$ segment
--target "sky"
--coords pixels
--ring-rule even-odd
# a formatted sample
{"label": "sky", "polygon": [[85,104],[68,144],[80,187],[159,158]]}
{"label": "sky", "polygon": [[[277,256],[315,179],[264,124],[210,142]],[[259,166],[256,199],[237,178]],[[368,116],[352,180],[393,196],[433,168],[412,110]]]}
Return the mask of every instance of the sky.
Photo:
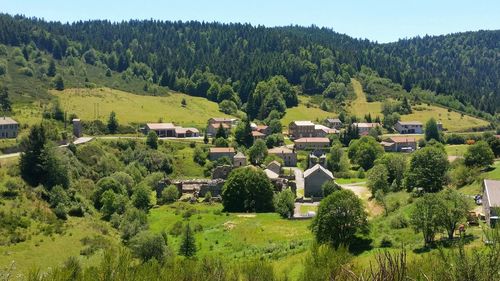
{"label": "sky", "polygon": [[382,43],[396,41],[401,38],[429,35],[437,35],[467,31],[500,29],[500,0],[344,0],[340,1],[334,0],[250,0],[246,1],[228,0],[134,0],[85,0],[81,1],[65,0],[0,0],[0,13],[19,14],[57,21],[68,22],[92,19],[104,19],[115,21],[138,19],[180,20],[184,21],[193,20],[213,22],[214,21],[228,23],[232,22],[249,23],[256,25],[275,26],[294,25],[327,27],[356,38],[365,38]]}

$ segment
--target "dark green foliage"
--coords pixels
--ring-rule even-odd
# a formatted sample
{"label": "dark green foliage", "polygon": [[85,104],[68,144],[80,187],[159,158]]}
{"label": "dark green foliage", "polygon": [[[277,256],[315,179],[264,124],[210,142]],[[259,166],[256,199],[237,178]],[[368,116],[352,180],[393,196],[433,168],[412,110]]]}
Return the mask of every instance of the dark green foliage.
{"label": "dark green foliage", "polygon": [[370,136],[365,136],[360,139],[352,141],[349,145],[348,155],[352,162],[358,165],[366,170],[370,169],[373,165],[375,160],[383,155],[384,151],[376,139]]}
{"label": "dark green foliage", "polygon": [[293,216],[295,205],[295,196],[291,190],[287,189],[274,195],[274,206],[275,212],[277,212],[281,217],[285,218],[289,218]]}
{"label": "dark green foliage", "polygon": [[143,211],[142,211],[132,207],[127,209],[120,223],[119,229],[121,233],[121,238],[125,241],[127,241],[136,235],[140,232],[148,228],[147,219],[147,214]]}
{"label": "dark green foliage", "polygon": [[153,149],[157,149],[158,147],[158,137],[155,131],[153,131],[153,130],[149,132],[147,136],[146,143],[149,147]]}
{"label": "dark green foliage", "polygon": [[189,258],[195,256],[196,254],[197,249],[196,248],[194,234],[191,229],[189,223],[188,223],[183,234],[180,247],[179,250],[179,255],[181,255]]}
{"label": "dark green foliage", "polygon": [[134,188],[132,198],[131,196],[132,203],[135,207],[141,210],[148,211],[152,204],[151,203],[151,189],[147,186],[143,184],[140,184]]}
{"label": "dark green foliage", "polygon": [[352,240],[357,232],[363,230],[367,225],[367,216],[361,201],[352,191],[343,189],[339,191],[334,192],[322,200],[319,206],[317,215],[314,219],[311,227],[316,239],[319,243],[327,243],[337,247],[341,245],[348,245]]}
{"label": "dark green foliage", "polygon": [[222,125],[221,124],[218,128],[217,133],[216,131],[215,139],[222,138],[226,139],[228,138],[228,134]]}
{"label": "dark green foliage", "polygon": [[0,107],[4,114],[7,112],[10,112],[12,109],[11,103],[9,95],[9,91],[7,87],[5,86],[0,85]]}
{"label": "dark green foliage", "polygon": [[367,184],[373,194],[374,194],[379,190],[383,191],[384,193],[388,192],[389,188],[388,175],[388,171],[385,165],[379,164],[377,165],[376,165],[368,171],[367,176]]}
{"label": "dark green foliage", "polygon": [[139,233],[134,237],[130,241],[130,246],[134,255],[140,259],[144,262],[154,259],[159,262],[163,262],[165,258],[167,250],[166,240],[162,236],[161,234],[154,234],[148,231],[144,231]]}
{"label": "dark green foliage", "polygon": [[436,147],[431,146],[427,146],[413,153],[411,158],[410,163],[405,179],[406,188],[410,191],[416,188],[421,188],[426,192],[436,192],[442,189],[446,181],[446,174],[449,164],[446,153],[442,150]]}
{"label": "dark green foliage", "polygon": [[94,206],[99,210],[102,206],[101,197],[103,196],[104,192],[108,191],[108,190],[115,194],[125,194],[126,192],[125,188],[118,181],[111,177],[104,177],[97,182],[96,189],[93,194],[92,197],[94,204]]}
{"label": "dark green foliage", "polygon": [[233,115],[237,113],[238,109],[238,107],[235,102],[234,102],[230,100],[223,100],[223,101],[219,103],[219,110],[224,113]]}
{"label": "dark green foliage", "polygon": [[42,154],[45,147],[47,141],[44,127],[40,125],[35,125],[30,129],[30,133],[25,143],[23,144],[25,148],[25,152],[21,154],[20,165],[20,172],[22,177],[26,182],[32,186],[35,186],[41,183],[44,177],[43,163],[43,159]]}
{"label": "dark green foliage", "polygon": [[107,129],[110,134],[115,134],[117,131],[119,126],[118,121],[116,117],[116,113],[113,111],[112,111],[109,116],[107,124]]}
{"label": "dark green foliage", "polygon": [[221,137],[214,139],[213,143],[215,147],[229,147],[229,143],[228,140],[222,137]]}
{"label": "dark green foliage", "polygon": [[429,140],[433,139],[439,142],[440,140],[441,142],[441,137],[436,120],[434,118],[430,118],[425,125],[425,140],[427,141],[431,141]]}
{"label": "dark green foliage", "polygon": [[253,142],[252,130],[250,122],[251,121],[247,118],[242,122],[240,122],[236,128],[234,133],[235,135],[235,139],[238,144],[243,145],[246,147],[248,147],[252,146]]}
{"label": "dark green foliage", "polygon": [[273,188],[269,180],[263,171],[257,168],[251,166],[236,169],[231,172],[222,190],[222,201],[225,210],[229,212],[268,212],[273,210]]}
{"label": "dark green foliage", "polygon": [[265,141],[267,148],[271,148],[279,146],[283,146],[285,144],[283,135],[281,134],[273,134],[266,137]]}
{"label": "dark green foliage", "polygon": [[403,185],[404,176],[405,170],[406,172],[407,160],[404,155],[400,154],[384,153],[382,157],[376,160],[374,164],[381,164],[385,166],[387,170],[388,174],[387,180],[389,184],[396,184],[393,186],[397,189],[391,189],[391,191],[397,191],[401,189]]}
{"label": "dark green foliage", "polygon": [[341,187],[333,180],[331,180],[326,182],[322,185],[322,189],[323,197],[327,197],[331,194],[337,191],[341,190]]}
{"label": "dark green foliage", "polygon": [[61,185],[66,188],[69,187],[70,183],[69,166],[61,160],[62,157],[60,148],[52,146],[48,144],[43,150],[41,155],[42,161],[42,174],[40,183],[44,185],[47,189],[51,189],[54,185]]}
{"label": "dark green foliage", "polygon": [[473,167],[486,167],[493,164],[494,159],[495,155],[490,147],[487,142],[483,141],[479,141],[473,145],[469,146],[466,151],[464,155],[464,162],[466,166]]}
{"label": "dark green foliage", "polygon": [[54,88],[59,91],[61,91],[65,89],[65,85],[64,80],[62,76],[58,74],[58,75],[55,76],[53,80]]}
{"label": "dark green foliage", "polygon": [[47,76],[52,77],[54,77],[56,74],[56,67],[55,60],[51,60],[49,64],[49,66],[47,72]]}
{"label": "dark green foliage", "polygon": [[343,145],[348,146],[352,140],[355,140],[360,138],[359,132],[357,127],[355,125],[351,124],[349,124],[346,129],[346,130],[341,132],[340,137],[340,141],[341,141]]}

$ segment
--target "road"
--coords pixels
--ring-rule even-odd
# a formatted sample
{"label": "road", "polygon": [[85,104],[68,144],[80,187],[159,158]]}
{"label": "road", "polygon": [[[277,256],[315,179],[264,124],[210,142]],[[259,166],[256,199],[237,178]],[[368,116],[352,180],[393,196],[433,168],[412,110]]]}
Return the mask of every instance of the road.
{"label": "road", "polygon": [[344,184],[340,185],[343,189],[347,189],[350,190],[358,196],[365,204],[366,210],[370,216],[376,216],[382,213],[383,211],[382,207],[373,200],[371,191],[365,186],[366,182],[357,182],[359,183],[348,184]]}
{"label": "road", "polygon": [[[77,138],[73,143],[76,145],[86,143],[94,139],[94,137],[79,137],[81,138]],[[16,157],[20,156],[20,152],[16,152],[18,153],[12,153],[8,154],[0,155],[0,159],[4,159]],[[60,145],[60,147],[65,147],[69,145],[67,144],[63,145]]]}

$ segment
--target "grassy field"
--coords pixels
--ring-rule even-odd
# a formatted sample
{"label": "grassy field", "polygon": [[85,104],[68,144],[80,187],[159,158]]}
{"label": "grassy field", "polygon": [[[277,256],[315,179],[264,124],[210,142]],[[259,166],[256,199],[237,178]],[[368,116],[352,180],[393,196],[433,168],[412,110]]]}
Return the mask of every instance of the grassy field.
{"label": "grassy field", "polygon": [[446,151],[449,156],[463,156],[466,151],[468,147],[468,145],[464,145],[446,145],[445,148]]}
{"label": "grassy field", "polygon": [[[173,178],[179,179],[188,178],[204,178],[203,167],[193,161],[194,148],[190,147],[188,142],[184,142],[170,141],[170,139],[167,143],[169,146],[174,148],[173,157],[174,171],[172,175],[169,175]],[[203,144],[197,143],[198,146]]]}
{"label": "grassy field", "polygon": [[0,269],[13,265],[15,274],[25,274],[34,269],[39,269],[43,272],[49,268],[61,264],[72,256],[77,257],[83,265],[87,266],[96,264],[100,261],[101,257],[99,253],[86,257],[80,255],[80,251],[85,247],[81,241],[85,237],[94,237],[97,235],[102,235],[102,229],[110,229],[110,227],[99,228],[104,223],[94,221],[88,218],[76,218],[70,217],[64,227],[67,230],[61,234],[54,234],[47,236],[40,234],[32,233],[29,240],[10,246],[0,246]]}
{"label": "grassy field", "polygon": [[[432,105],[421,104],[419,105],[413,106],[413,113],[401,116],[401,121],[419,121],[424,123],[432,117],[442,122],[445,129],[450,132],[454,132],[467,131],[473,128],[483,127],[489,125],[486,121],[466,115],[461,114],[453,111],[449,112],[444,108]],[[366,114],[370,113],[372,117],[378,116],[382,117],[381,109],[382,103],[380,102],[367,102],[366,96],[359,81],[352,79],[351,81],[357,97],[351,104],[349,108],[349,112],[359,117],[362,117]]]}
{"label": "grassy field", "polygon": [[[222,255],[235,261],[239,260],[243,261],[254,258],[268,258],[275,262],[279,262],[306,251],[312,239],[312,234],[308,228],[310,220],[288,220],[280,218],[278,214],[272,213],[247,214],[223,213],[221,204],[200,204],[177,203],[170,205],[150,210],[149,221],[151,230],[157,232],[164,230],[169,233],[169,244],[175,251],[179,248],[180,236],[174,235],[176,225],[189,223],[193,229],[198,230],[195,234],[198,251],[197,256],[202,257],[208,255]],[[283,266],[290,270],[291,268]]]}
{"label": "grassy field", "polygon": [[[51,93],[58,97],[63,108],[68,114],[73,113],[77,114],[82,120],[91,120],[95,119],[94,112],[94,104],[99,104],[99,110],[98,119],[106,121],[111,111],[115,111],[119,122],[124,123],[136,123],[157,122],[161,119],[165,122],[173,122],[179,125],[186,126],[194,126],[200,128],[204,128],[209,118],[214,116],[221,117],[226,117],[227,115],[219,112],[217,103],[211,102],[204,98],[194,97],[179,93],[173,93],[168,96],[164,97],[149,96],[137,95],[122,91],[108,88],[97,88],[93,89],[79,88],[74,89],[68,89],[61,92],[57,91],[51,91]],[[187,107],[181,107],[181,102],[184,98],[187,103]]]}
{"label": "grassy field", "polygon": [[[281,120],[282,126],[288,127],[289,123],[296,120],[308,120],[319,123],[325,119],[329,117],[335,117],[337,114],[330,112],[325,111],[321,109],[315,105],[309,102],[310,97],[304,96],[299,96],[299,105],[292,108],[288,108],[285,115]],[[309,104],[309,107],[306,105]]]}

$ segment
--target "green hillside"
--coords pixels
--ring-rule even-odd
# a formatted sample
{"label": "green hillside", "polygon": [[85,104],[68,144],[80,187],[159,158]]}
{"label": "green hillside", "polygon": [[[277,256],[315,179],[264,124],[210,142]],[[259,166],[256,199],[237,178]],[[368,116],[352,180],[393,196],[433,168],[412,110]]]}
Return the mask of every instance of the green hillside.
{"label": "green hillside", "polygon": [[[59,91],[51,90],[50,93],[57,97],[63,109],[69,113],[74,113],[80,118],[84,120],[91,120],[98,119],[106,121],[111,111],[115,112],[120,123],[137,124],[149,122],[157,122],[161,120],[184,126],[193,126],[199,128],[203,128],[207,125],[207,120],[212,117],[227,117],[228,115],[218,111],[218,104],[201,97],[194,97],[179,93],[171,93],[164,97],[138,95],[123,91],[106,88],[95,88],[93,89],[81,88]],[[94,111],[94,105],[98,105],[99,113],[96,119]],[[186,106],[181,106],[181,102],[184,98],[186,102]]]}

